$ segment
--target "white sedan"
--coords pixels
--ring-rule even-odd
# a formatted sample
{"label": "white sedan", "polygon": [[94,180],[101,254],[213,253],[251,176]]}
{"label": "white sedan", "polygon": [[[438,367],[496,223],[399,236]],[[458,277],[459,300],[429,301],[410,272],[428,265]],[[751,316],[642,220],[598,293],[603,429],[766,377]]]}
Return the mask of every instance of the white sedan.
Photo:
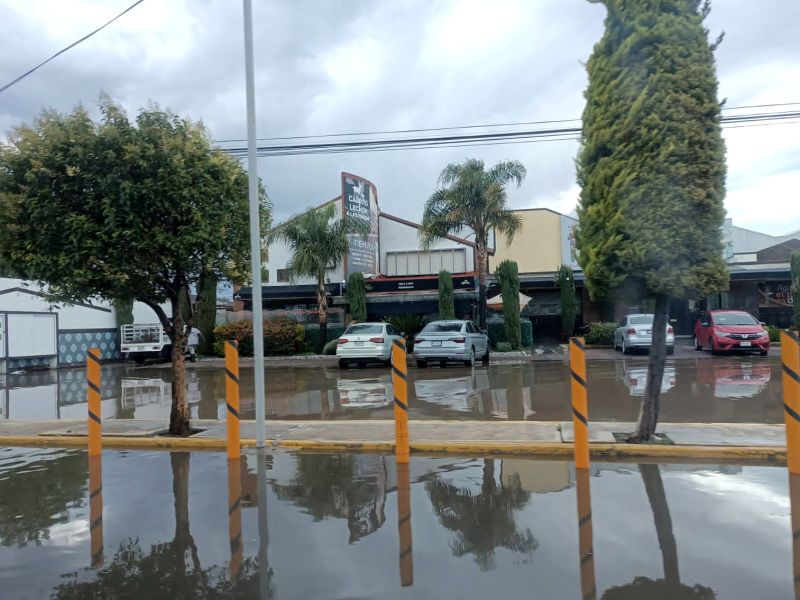
{"label": "white sedan", "polygon": [[[614,340],[614,350],[621,350],[625,355],[637,349],[649,349],[652,343],[652,331],[654,314],[630,314],[623,318],[615,331]],[[667,354],[673,354],[675,341],[674,330],[672,326],[667,324],[666,336]]]}
{"label": "white sedan", "polygon": [[453,361],[462,362],[466,366],[474,366],[476,359],[480,359],[485,364],[489,362],[489,338],[473,321],[457,320],[435,321],[428,324],[422,329],[415,339],[413,352],[418,368],[426,368],[429,361],[437,361],[443,366],[446,361]]}
{"label": "white sedan", "polygon": [[402,338],[402,333],[397,331],[395,327],[388,323],[357,323],[349,326],[338,340],[336,352],[340,368],[347,368],[350,363],[364,364],[376,361],[390,365],[392,342]]}

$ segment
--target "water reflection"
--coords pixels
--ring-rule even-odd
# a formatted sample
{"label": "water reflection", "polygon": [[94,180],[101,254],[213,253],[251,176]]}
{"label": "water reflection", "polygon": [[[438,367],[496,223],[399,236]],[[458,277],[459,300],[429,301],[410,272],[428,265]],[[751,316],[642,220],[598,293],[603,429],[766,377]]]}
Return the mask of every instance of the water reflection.
{"label": "water reflection", "polygon": [[[409,418],[570,421],[568,365],[552,361],[512,365],[500,364],[470,369],[456,367],[409,370]],[[779,360],[748,357],[708,357],[693,359],[671,359],[662,381],[662,417],[665,422],[781,422]],[[392,419],[392,390],[389,369],[373,368],[341,371],[334,367],[321,365],[314,368],[302,367],[269,368],[267,374],[267,412],[271,419]],[[80,369],[9,375],[0,381],[0,418],[25,419],[85,419],[85,375]],[[110,365],[103,368],[102,411],[105,418],[165,419],[169,417],[171,376],[169,368]],[[589,394],[594,420],[635,420],[639,413],[641,398],[646,382],[646,359],[629,358],[589,361]],[[223,370],[198,363],[187,372],[191,418],[225,419]],[[243,419],[254,419],[252,368],[241,367],[241,413]],[[742,397],[751,399],[746,404],[734,401]]]}
{"label": "water reflection", "polygon": [[521,485],[506,485],[502,479],[498,483],[495,476],[495,459],[484,459],[480,490],[473,490],[470,486],[458,485],[441,476],[434,476],[424,484],[432,505],[442,525],[456,534],[449,545],[455,557],[472,554],[479,568],[484,571],[492,569],[496,566],[495,553],[496,548],[504,548],[529,557],[539,545],[529,528],[519,529],[514,513],[522,509],[530,501],[530,493],[524,490]]}

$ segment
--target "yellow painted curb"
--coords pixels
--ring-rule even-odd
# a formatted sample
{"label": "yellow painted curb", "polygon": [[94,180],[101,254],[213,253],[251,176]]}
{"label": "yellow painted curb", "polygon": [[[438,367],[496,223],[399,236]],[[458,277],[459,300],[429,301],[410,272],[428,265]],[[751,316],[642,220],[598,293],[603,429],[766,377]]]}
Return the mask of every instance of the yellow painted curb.
{"label": "yellow painted curb", "polygon": [[[606,459],[626,459],[645,458],[652,459],[752,461],[784,464],[786,459],[786,447],[744,446],[648,445],[608,443],[590,443],[590,453],[592,457]],[[527,455],[572,459],[574,446],[570,443],[554,442],[500,442],[488,441],[411,441],[410,450],[417,454],[464,454]],[[104,436],[101,443],[105,449],[131,449],[221,451],[226,449],[226,440],[222,438],[132,437]],[[394,451],[394,441],[288,440],[267,440],[268,446],[297,451],[390,453]],[[87,448],[87,436],[0,436],[0,446]],[[256,447],[256,439],[241,439],[241,447]]]}

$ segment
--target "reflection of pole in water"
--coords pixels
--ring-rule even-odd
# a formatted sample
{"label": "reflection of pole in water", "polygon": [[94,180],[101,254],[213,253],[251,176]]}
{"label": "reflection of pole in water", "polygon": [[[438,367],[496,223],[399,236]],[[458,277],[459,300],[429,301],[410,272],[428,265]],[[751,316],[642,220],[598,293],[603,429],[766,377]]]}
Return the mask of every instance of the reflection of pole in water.
{"label": "reflection of pole in water", "polygon": [[795,600],[800,600],[800,475],[790,474],[789,475],[789,485],[791,514],[793,567],[794,595]]}
{"label": "reflection of pole in water", "polygon": [[594,600],[596,596],[596,591],[593,546],[593,535],[589,469],[585,468],[575,469],[579,533],[579,544],[581,591],[581,597],[585,600]]}
{"label": "reflection of pole in water", "polygon": [[272,597],[270,589],[270,583],[271,575],[268,557],[268,544],[269,540],[267,506],[266,471],[266,456],[263,450],[257,450],[256,458],[257,462],[258,504],[259,555],[258,562],[259,586],[259,596],[260,600],[264,600]]}
{"label": "reflection of pole in water", "polygon": [[411,515],[409,464],[405,463],[397,463],[397,496],[399,539],[399,561],[401,585],[405,587],[413,585],[413,567],[412,544]]}
{"label": "reflection of pole in water", "polygon": [[243,549],[242,536],[241,511],[241,459],[228,459],[228,503],[229,525],[229,534],[231,558],[230,561],[230,569],[231,579],[235,579],[238,574],[241,565]]}
{"label": "reflection of pole in water", "polygon": [[90,555],[92,568],[99,568],[103,566],[104,562],[103,521],[102,478],[102,474],[101,455],[89,455],[89,499],[90,521]]}

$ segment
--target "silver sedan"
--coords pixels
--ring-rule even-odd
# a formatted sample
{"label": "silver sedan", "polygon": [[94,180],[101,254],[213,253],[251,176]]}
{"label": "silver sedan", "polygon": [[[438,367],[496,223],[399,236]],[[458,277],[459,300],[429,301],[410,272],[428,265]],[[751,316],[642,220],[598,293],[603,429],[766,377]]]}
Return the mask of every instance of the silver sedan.
{"label": "silver sedan", "polygon": [[[652,330],[654,314],[630,314],[623,318],[615,331],[614,340],[614,350],[621,350],[625,355],[636,349],[649,349],[652,344]],[[674,351],[675,340],[673,327],[668,324],[666,334],[667,353],[671,355]]]}
{"label": "silver sedan", "polygon": [[418,368],[426,368],[429,361],[437,361],[443,363],[450,361],[462,362],[465,366],[473,366],[477,358],[487,364],[489,360],[489,341],[488,336],[480,330],[476,324],[471,321],[459,320],[450,320],[446,321],[434,321],[425,326],[415,339],[413,352]]}
{"label": "silver sedan", "polygon": [[377,361],[389,365],[391,358],[392,341],[401,339],[402,333],[397,331],[390,323],[357,323],[349,326],[337,341],[336,353],[340,367],[345,368],[352,363],[364,364],[371,361]]}

